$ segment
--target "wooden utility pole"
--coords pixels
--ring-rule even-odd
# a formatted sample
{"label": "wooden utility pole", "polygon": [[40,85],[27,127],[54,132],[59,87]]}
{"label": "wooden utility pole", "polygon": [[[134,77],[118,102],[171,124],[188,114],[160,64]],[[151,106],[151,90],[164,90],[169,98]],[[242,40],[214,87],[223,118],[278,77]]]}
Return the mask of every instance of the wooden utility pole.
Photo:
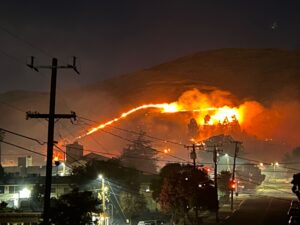
{"label": "wooden utility pole", "polygon": [[5,133],[1,128],[0,130],[0,165],[2,165],[2,145],[1,141],[3,141]]}
{"label": "wooden utility pole", "polygon": [[196,150],[198,149],[200,150],[204,147],[201,145],[191,144],[193,145],[185,145],[185,149],[186,147],[189,151],[191,148],[190,157],[193,161],[193,163],[194,169],[198,169],[197,168],[196,162],[197,156]]}
{"label": "wooden utility pole", "polygon": [[213,154],[214,170],[214,181],[216,196],[216,221],[219,222],[219,208],[218,191],[218,179],[217,181],[218,171],[217,167],[218,163],[218,153],[222,152],[222,150],[218,149],[216,145],[215,145],[213,150]]}
{"label": "wooden utility pole", "polygon": [[[193,165],[195,174],[196,175],[197,166],[196,162],[197,156],[196,149],[198,148],[199,150],[203,148],[203,146],[201,145],[191,144],[193,145],[186,145],[185,148],[189,149],[187,150],[191,149],[190,156],[190,157],[193,161]],[[196,205],[195,214],[196,220],[196,224],[198,225],[198,208]]]}
{"label": "wooden utility pole", "polygon": [[[233,162],[232,178],[232,182],[235,182],[235,176],[236,164],[236,160],[239,149],[239,146],[238,145],[243,143],[239,141],[233,141],[233,143],[235,143],[234,159]],[[233,210],[233,203],[234,199],[233,194],[234,196],[234,191],[231,187],[231,210]]]}
{"label": "wooden utility pole", "polygon": [[34,66],[34,57],[31,57],[31,63],[26,65],[35,71],[39,71],[39,69],[51,69],[52,73],[51,78],[50,97],[49,112],[48,114],[41,114],[36,112],[32,113],[33,112],[27,112],[27,118],[44,118],[48,119],[48,129],[47,152],[46,174],[45,189],[44,202],[43,225],[49,225],[50,223],[49,219],[50,203],[51,192],[52,172],[53,151],[54,141],[54,133],[55,119],[67,118],[68,119],[76,119],[76,115],[73,111],[71,114],[55,114],[56,91],[57,69],[73,69],[77,73],[79,73],[76,66],[76,59],[77,58],[73,57],[73,64],[64,66],[58,66],[58,60],[55,58],[52,59],[52,65],[48,66]]}

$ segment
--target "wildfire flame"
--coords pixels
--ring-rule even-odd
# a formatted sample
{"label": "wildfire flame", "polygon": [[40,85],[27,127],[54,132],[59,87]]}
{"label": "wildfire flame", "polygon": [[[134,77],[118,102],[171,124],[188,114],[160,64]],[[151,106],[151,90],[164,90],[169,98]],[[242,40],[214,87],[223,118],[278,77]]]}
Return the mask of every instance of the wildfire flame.
{"label": "wildfire flame", "polygon": [[243,121],[243,114],[244,112],[243,107],[231,107],[225,104],[221,106],[217,107],[211,102],[209,101],[207,97],[199,99],[192,98],[192,101],[196,101],[191,104],[190,99],[186,95],[190,96],[190,93],[198,92],[201,94],[198,90],[195,89],[190,91],[185,92],[179,100],[175,102],[169,103],[151,104],[147,104],[139,106],[121,114],[120,116],[99,125],[91,128],[88,132],[82,135],[77,138],[82,138],[100,130],[117,122],[140,110],[153,109],[158,109],[162,113],[173,113],[184,112],[197,113],[196,119],[199,124],[204,125],[215,125],[219,123],[230,123],[236,120],[240,125]]}

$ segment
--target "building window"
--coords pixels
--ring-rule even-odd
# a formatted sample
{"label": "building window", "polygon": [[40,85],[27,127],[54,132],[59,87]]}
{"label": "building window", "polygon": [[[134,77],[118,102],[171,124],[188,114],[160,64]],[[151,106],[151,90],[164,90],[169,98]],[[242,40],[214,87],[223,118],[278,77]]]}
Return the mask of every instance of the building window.
{"label": "building window", "polygon": [[22,187],[20,186],[15,186],[15,193],[17,193],[21,191],[22,189]]}
{"label": "building window", "polygon": [[5,186],[0,186],[0,194],[4,194]]}
{"label": "building window", "polygon": [[68,193],[69,192],[69,188],[68,187],[64,187],[64,193]]}
{"label": "building window", "polygon": [[14,188],[14,186],[9,186],[9,193],[11,194],[15,193]]}

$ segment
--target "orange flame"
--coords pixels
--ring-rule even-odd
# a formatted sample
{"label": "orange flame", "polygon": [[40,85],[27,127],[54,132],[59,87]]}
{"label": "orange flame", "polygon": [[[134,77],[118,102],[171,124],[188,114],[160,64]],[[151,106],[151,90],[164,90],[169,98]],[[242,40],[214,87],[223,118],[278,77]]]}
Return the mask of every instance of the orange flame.
{"label": "orange flame", "polygon": [[192,89],[194,90],[187,91],[180,97],[178,101],[170,103],[151,104],[147,104],[139,106],[121,114],[120,116],[99,125],[91,128],[88,132],[78,137],[78,138],[82,138],[91,134],[97,131],[113,124],[117,122],[138,111],[148,109],[158,109],[162,113],[171,113],[186,112],[197,113],[196,118],[197,122],[202,125],[215,125],[219,123],[230,123],[236,120],[240,124],[243,122],[245,109],[243,105],[239,107],[232,107],[228,105],[233,104],[226,98],[227,92],[215,91],[210,95],[202,93],[196,89]]}

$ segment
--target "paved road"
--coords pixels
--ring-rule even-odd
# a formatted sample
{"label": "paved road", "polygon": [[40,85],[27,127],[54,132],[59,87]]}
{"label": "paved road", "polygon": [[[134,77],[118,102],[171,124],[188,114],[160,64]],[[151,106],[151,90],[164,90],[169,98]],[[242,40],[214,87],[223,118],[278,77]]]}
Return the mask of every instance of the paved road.
{"label": "paved road", "polygon": [[290,200],[286,199],[279,199],[267,197],[258,197],[256,198],[248,199],[243,202],[238,210],[228,219],[222,225],[286,225],[288,221],[287,212],[290,204]]}

